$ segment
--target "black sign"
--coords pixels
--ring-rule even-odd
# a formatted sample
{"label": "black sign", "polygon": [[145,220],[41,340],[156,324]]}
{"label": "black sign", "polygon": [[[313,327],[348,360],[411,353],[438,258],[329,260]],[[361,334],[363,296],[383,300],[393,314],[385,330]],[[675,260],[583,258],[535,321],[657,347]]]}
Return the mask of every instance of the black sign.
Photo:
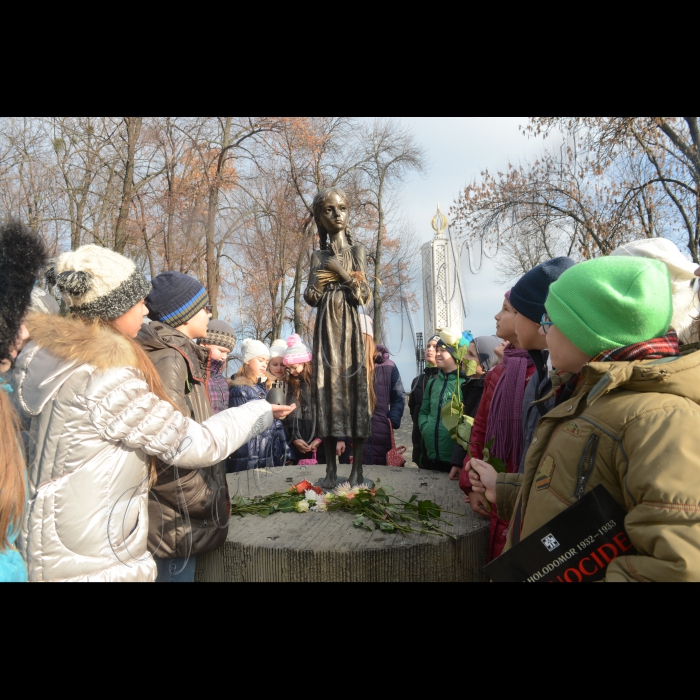
{"label": "black sign", "polygon": [[492,581],[499,583],[572,583],[593,582],[603,580],[609,565],[619,556],[632,556],[636,553],[624,529],[626,512],[612,497],[603,486],[599,486],[585,497],[528,538],[484,569]]}

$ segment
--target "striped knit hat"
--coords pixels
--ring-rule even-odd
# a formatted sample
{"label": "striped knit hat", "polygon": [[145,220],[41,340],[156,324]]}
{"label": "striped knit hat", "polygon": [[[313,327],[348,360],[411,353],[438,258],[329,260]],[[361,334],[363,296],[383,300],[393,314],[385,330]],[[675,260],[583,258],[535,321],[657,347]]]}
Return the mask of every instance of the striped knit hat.
{"label": "striped knit hat", "polygon": [[202,344],[226,348],[232,353],[237,343],[235,331],[230,325],[219,319],[210,321],[206,338]]}
{"label": "striped knit hat", "polygon": [[210,303],[209,295],[200,282],[194,278],[177,272],[165,272],[153,279],[153,289],[146,299],[146,304],[150,312],[148,317],[153,321],[160,322],[173,328],[177,328],[186,324],[191,320]]}
{"label": "striped knit hat", "polygon": [[74,315],[89,319],[114,320],[125,314],[148,295],[151,285],[137,268],[132,261],[113,251],[94,245],[86,245],[75,251],[66,253],[60,256],[54,265],[47,270],[46,277],[49,284],[58,288],[70,312]]}

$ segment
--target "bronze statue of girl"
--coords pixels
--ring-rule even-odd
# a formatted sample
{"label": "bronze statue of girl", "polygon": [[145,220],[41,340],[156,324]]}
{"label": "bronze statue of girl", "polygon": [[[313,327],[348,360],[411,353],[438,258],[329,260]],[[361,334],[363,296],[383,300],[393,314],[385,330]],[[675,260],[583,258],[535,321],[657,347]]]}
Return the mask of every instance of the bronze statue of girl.
{"label": "bronze statue of girl", "polygon": [[339,187],[321,191],[314,200],[313,209],[320,236],[320,250],[313,254],[311,273],[305,299],[309,305],[318,309],[314,345],[312,396],[318,415],[318,437],[323,438],[328,464],[327,476],[322,486],[327,489],[335,488],[338,482],[336,448],[338,440],[352,439],[354,448],[354,461],[350,482],[353,486],[364,484],[363,465],[365,442],[371,435],[368,380],[363,332],[360,322],[359,307],[370,304],[372,293],[367,278],[366,247],[355,244],[348,229],[349,208],[346,194]]}

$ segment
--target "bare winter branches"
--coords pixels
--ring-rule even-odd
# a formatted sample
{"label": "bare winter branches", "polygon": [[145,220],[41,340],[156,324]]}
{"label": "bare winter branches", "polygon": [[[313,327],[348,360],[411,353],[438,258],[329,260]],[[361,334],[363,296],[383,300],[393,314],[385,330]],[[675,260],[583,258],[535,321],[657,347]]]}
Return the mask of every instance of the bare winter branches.
{"label": "bare winter branches", "polygon": [[482,177],[470,184],[455,204],[454,213],[467,238],[501,251],[500,264],[506,277],[512,278],[554,254],[569,254],[582,259],[608,254],[622,243],[643,237],[667,236],[688,247],[695,261],[700,261],[700,136],[697,117],[531,117],[526,132],[551,137],[539,160],[509,166],[505,173],[482,173]]}
{"label": "bare winter branches", "polygon": [[206,284],[216,311],[238,325],[241,335],[271,339],[292,328],[308,336],[313,326],[312,312],[301,302],[312,251],[317,244],[310,202],[321,187],[344,186],[353,204],[355,237],[368,246],[379,292],[376,314],[400,312],[403,306],[414,304],[415,240],[396,210],[396,195],[408,172],[422,169],[422,152],[398,122],[380,121],[371,126],[351,117],[4,117],[0,119],[0,212],[24,219],[42,233],[54,253],[93,242],[129,255],[152,277],[167,269],[195,275]]}

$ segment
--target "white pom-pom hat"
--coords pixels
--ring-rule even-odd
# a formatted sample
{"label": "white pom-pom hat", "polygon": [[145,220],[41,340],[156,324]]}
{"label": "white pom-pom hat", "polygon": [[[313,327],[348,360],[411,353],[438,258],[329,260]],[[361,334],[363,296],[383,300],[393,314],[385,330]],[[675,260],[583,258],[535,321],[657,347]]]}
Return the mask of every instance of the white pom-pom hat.
{"label": "white pom-pom hat", "polygon": [[295,366],[312,362],[313,356],[311,351],[302,341],[300,335],[294,334],[287,341],[287,350],[285,354],[284,361],[285,366]]}
{"label": "white pom-pom hat", "polygon": [[261,342],[253,339],[248,339],[243,341],[242,345],[243,363],[246,364],[257,358],[263,357],[269,360],[270,358],[270,349]]}

